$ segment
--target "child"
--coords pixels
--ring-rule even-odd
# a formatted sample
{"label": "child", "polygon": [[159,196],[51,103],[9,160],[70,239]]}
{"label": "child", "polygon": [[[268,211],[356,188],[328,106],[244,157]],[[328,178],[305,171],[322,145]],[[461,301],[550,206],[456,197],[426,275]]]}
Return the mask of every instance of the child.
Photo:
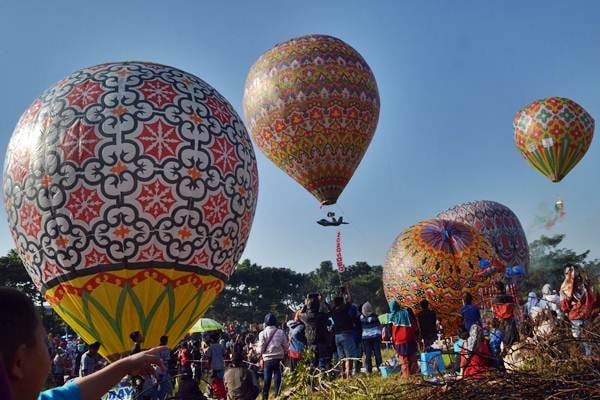
{"label": "child", "polygon": [[105,394],[127,374],[148,374],[154,365],[163,366],[158,355],[164,348],[160,347],[138,353],[115,362],[98,371],[60,387],[39,393],[50,370],[51,362],[45,339],[47,335],[31,299],[17,289],[0,287],[0,327],[0,362],[4,367],[10,398],[17,400],[49,400],[53,399],[68,400],[86,400],[99,399]]}
{"label": "child", "polygon": [[461,326],[458,333],[458,338],[454,345],[453,349],[455,354],[454,371],[456,372],[460,372],[460,356],[466,340],[468,339],[469,333]]}

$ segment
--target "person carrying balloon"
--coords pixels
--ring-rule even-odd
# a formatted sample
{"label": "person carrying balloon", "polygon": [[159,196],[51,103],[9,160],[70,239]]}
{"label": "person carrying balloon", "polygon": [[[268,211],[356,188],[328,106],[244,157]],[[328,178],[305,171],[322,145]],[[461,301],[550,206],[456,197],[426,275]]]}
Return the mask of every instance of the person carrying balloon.
{"label": "person carrying balloon", "polygon": [[0,395],[8,387],[8,397],[5,392],[1,399],[18,400],[97,400],[104,395],[127,374],[146,374],[154,371],[154,366],[163,367],[159,354],[165,348],[158,347],[119,360],[96,372],[76,379],[66,385],[41,392],[44,382],[50,371],[51,362],[45,340],[47,334],[31,299],[18,290],[0,286],[0,327],[0,388]]}

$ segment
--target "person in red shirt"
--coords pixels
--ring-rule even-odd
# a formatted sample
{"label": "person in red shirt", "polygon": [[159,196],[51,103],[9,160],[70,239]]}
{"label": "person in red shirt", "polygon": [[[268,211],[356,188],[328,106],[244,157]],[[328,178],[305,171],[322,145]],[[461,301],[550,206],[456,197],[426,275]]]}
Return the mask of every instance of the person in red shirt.
{"label": "person in red shirt", "polygon": [[397,354],[400,360],[402,374],[406,377],[417,372],[418,368],[417,361],[417,351],[416,322],[414,316],[410,314],[408,310],[400,305],[397,301],[394,300],[389,302],[390,313],[389,320],[392,325],[392,341]]}
{"label": "person in red shirt", "polygon": [[482,327],[476,324],[472,324],[470,332],[466,343],[462,348],[460,358],[460,365],[463,371],[463,377],[479,377],[489,370],[489,366],[492,359],[488,340],[484,337]]}
{"label": "person in red shirt", "polygon": [[498,293],[492,300],[492,307],[494,318],[500,321],[502,327],[501,329],[504,335],[503,343],[505,351],[508,351],[514,343],[520,341],[515,319],[515,303],[513,297],[507,294],[505,284],[501,281],[495,281],[494,285]]}

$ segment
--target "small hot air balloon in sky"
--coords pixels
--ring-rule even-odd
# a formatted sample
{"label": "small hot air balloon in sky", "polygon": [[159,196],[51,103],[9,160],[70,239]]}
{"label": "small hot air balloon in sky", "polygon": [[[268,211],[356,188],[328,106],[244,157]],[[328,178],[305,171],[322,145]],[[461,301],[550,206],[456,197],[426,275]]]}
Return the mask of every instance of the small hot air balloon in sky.
{"label": "small hot air balloon in sky", "polygon": [[246,81],[243,102],[245,115],[252,137],[262,152],[274,163],[316,197],[322,205],[335,204],[360,162],[374,134],[378,121],[380,104],[377,86],[373,73],[361,55],[342,40],[327,35],[309,35],[292,39],[276,45],[261,56],[252,67]]}
{"label": "small hot air balloon in sky", "polygon": [[514,137],[516,146],[529,164],[553,182],[560,182],[569,172],[583,157],[587,151],[592,141],[594,129],[594,118],[579,105],[570,99],[558,97],[551,97],[535,101],[518,112],[514,120],[515,133]]}
{"label": "small hot air balloon in sky", "polygon": [[498,257],[507,267],[520,266],[527,270],[529,263],[529,250],[526,236],[518,217],[505,205],[492,201],[485,200],[466,202],[452,207],[436,216],[440,218],[460,222],[475,228],[485,236],[493,246]]}
{"label": "small hot air balloon in sky", "polygon": [[383,271],[383,283],[385,295],[388,301],[395,299],[402,305],[414,307],[423,299],[428,300],[441,317],[447,333],[455,332],[459,325],[460,317],[458,311],[462,303],[462,292],[467,291],[476,297],[479,289],[489,287],[493,279],[503,271],[504,265],[498,260],[490,242],[474,228],[463,223],[439,219],[430,219],[411,226],[397,237],[388,252]]}
{"label": "small hot air balloon in sky", "polygon": [[232,107],[217,91],[201,79],[175,68],[146,62],[119,62],[99,65],[77,71],[48,89],[23,114],[10,140],[4,166],[4,197],[10,230],[27,272],[56,312],[88,343],[101,342],[100,354],[114,361],[131,347],[130,334],[138,330],[144,335],[146,348],[157,345],[162,334],[169,336],[170,343],[177,343],[203,314],[222,289],[244,249],[255,211],[258,186],[258,177],[254,151],[244,124]]}

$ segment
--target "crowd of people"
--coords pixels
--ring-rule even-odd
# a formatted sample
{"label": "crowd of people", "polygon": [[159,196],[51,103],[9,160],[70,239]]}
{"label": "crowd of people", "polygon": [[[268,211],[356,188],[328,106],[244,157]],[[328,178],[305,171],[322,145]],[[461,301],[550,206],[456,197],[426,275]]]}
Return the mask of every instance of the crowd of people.
{"label": "crowd of people", "polygon": [[[543,286],[539,297],[532,291],[524,304],[507,292],[505,284],[500,281],[494,282],[495,290],[489,309],[482,309],[469,291],[463,293],[459,330],[450,341],[444,330],[444,317],[437,314],[425,298],[413,309],[394,300],[389,303],[389,312],[383,323],[369,302],[360,305],[354,304],[349,287],[342,287],[330,305],[319,293],[309,294],[303,304],[289,321],[278,321],[274,314],[267,314],[262,325],[235,322],[226,325],[223,330],[190,335],[170,349],[168,336],[161,337],[159,347],[144,352],[146,345],[142,332],[131,332],[131,356],[112,364],[106,363],[99,354],[100,343],[86,344],[75,336],[46,334],[30,300],[22,292],[0,287],[1,304],[11,305],[0,310],[0,323],[4,327],[0,344],[0,382],[10,388],[7,399],[34,399],[20,394],[30,389],[24,379],[34,382],[42,375],[30,376],[36,368],[43,369],[45,364],[39,352],[21,354],[23,349],[34,348],[40,340],[50,365],[50,377],[59,392],[48,392],[43,399],[68,398],[88,398],[84,394],[107,390],[128,373],[137,398],[148,400],[216,398],[247,400],[280,394],[284,370],[294,371],[302,361],[312,370],[325,372],[330,378],[350,378],[353,374],[380,371],[386,366],[382,357],[382,343],[392,344],[400,372],[406,377],[428,371],[418,364],[430,359],[436,353],[452,354],[449,367],[459,376],[477,377],[494,369],[512,369],[516,361],[511,351],[519,348],[521,342],[532,340],[543,340],[551,334],[561,320],[570,322],[574,338],[582,338],[586,325],[598,312],[598,300],[594,287],[580,267],[567,264],[563,283],[558,292],[548,284]],[[589,357],[594,349],[582,339],[582,354]],[[79,397],[68,397],[75,391],[79,391]],[[200,386],[207,388],[207,393],[201,393]],[[16,316],[12,310],[21,310]]]}

